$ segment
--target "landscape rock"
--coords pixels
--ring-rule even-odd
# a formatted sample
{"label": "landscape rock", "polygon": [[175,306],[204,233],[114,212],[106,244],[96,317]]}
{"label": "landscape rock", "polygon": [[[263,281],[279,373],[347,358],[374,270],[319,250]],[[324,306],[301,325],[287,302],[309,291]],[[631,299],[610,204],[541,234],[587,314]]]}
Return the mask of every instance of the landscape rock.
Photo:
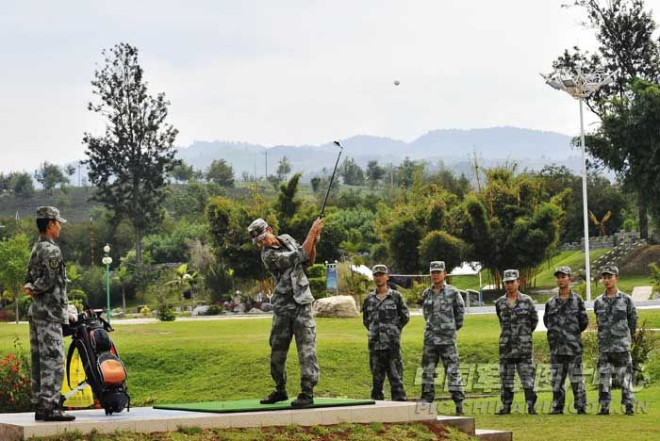
{"label": "landscape rock", "polygon": [[348,318],[358,317],[361,314],[359,314],[355,300],[352,296],[333,296],[316,300],[313,305],[313,312],[314,316],[321,317]]}

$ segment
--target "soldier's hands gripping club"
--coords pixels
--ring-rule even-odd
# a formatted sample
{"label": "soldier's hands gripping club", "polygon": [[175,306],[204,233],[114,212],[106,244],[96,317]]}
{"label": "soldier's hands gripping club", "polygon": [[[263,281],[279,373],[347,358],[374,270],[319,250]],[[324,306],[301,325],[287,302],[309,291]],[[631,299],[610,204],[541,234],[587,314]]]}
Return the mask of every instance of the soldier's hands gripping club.
{"label": "soldier's hands gripping club", "polygon": [[302,246],[308,254],[310,258],[309,263],[311,266],[315,260],[316,252],[315,245],[320,241],[321,233],[324,227],[324,221],[322,217],[318,217],[313,223]]}

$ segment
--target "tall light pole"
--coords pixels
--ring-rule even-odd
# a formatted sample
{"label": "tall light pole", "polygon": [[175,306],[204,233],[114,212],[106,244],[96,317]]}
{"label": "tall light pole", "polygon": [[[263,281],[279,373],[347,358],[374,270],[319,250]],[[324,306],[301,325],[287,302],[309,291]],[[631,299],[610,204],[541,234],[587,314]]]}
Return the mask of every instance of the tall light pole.
{"label": "tall light pole", "polygon": [[109,324],[111,319],[110,308],[110,286],[109,271],[109,267],[112,262],[112,258],[109,256],[110,248],[109,244],[106,244],[103,249],[105,254],[102,259],[102,263],[106,266],[106,287],[107,309],[107,320]]}
{"label": "tall light pole", "polygon": [[560,70],[548,75],[541,74],[547,84],[557,90],[564,91],[579,101],[580,126],[580,131],[582,154],[582,183],[583,205],[584,240],[586,279],[586,289],[587,301],[591,302],[591,282],[590,259],[589,253],[590,249],[589,242],[587,185],[586,151],[584,130],[583,113],[583,101],[603,86],[611,82],[615,74],[608,75],[601,71],[597,71],[592,73],[584,73],[580,70],[575,74]]}

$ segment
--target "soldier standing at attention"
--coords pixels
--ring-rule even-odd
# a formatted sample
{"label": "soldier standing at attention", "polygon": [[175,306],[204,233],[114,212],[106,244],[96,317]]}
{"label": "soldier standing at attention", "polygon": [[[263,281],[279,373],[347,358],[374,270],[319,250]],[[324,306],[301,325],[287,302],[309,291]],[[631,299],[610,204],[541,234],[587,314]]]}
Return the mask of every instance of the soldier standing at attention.
{"label": "soldier standing at attention", "polygon": [[543,318],[544,323],[547,329],[547,337],[551,353],[551,372],[553,396],[552,408],[549,414],[563,414],[565,399],[565,381],[568,374],[570,380],[574,398],[574,406],[578,414],[586,414],[586,396],[584,378],[582,372],[582,357],[583,349],[581,337],[581,333],[587,328],[589,320],[583,299],[577,294],[571,291],[570,284],[572,277],[571,267],[561,265],[554,273],[559,290],[557,294],[552,297],[547,301]]}
{"label": "soldier standing at attention", "polygon": [[433,285],[425,290],[422,294],[422,304],[423,314],[426,324],[424,336],[424,346],[422,360],[423,373],[422,378],[422,400],[431,403],[435,400],[435,378],[438,363],[441,359],[445,372],[445,376],[448,382],[448,389],[455,404],[457,415],[463,415],[462,403],[465,397],[459,366],[459,355],[456,342],[457,332],[463,325],[465,309],[461,293],[453,286],[445,283],[446,274],[444,261],[432,261],[430,265],[430,274]]}
{"label": "soldier standing at attention", "polygon": [[373,378],[371,398],[375,400],[384,400],[383,388],[385,376],[390,380],[392,401],[407,401],[403,383],[403,365],[400,345],[401,331],[410,319],[408,308],[402,296],[398,291],[390,289],[387,283],[389,278],[387,265],[378,264],[373,267],[372,271],[376,289],[365,298],[362,309],[364,326],[368,329],[368,342],[370,362],[370,368]]}
{"label": "soldier standing at attention", "polygon": [[514,383],[516,369],[518,372],[524,389],[525,399],[529,414],[536,414],[535,405],[537,398],[534,388],[534,380],[535,370],[532,358],[533,351],[532,340],[532,334],[538,323],[538,315],[533,300],[529,296],[519,292],[519,271],[514,269],[510,269],[503,272],[503,279],[507,293],[495,301],[495,307],[501,328],[499,343],[499,351],[500,363],[499,370],[501,382],[501,399],[503,407],[497,414],[501,415],[510,414],[514,395]]}
{"label": "soldier standing at attention", "polygon": [[35,408],[35,421],[71,421],[76,418],[61,411],[60,394],[64,372],[64,351],[62,325],[68,323],[68,300],[66,292],[66,270],[61,250],[53,241],[59,237],[62,223],[66,222],[55,207],[43,206],[37,208],[36,222],[40,237],[32,248],[23,290],[28,295],[32,297],[32,303],[28,312],[31,358],[31,371],[32,403]]}
{"label": "soldier standing at attention", "polygon": [[594,300],[594,310],[597,320],[599,357],[598,362],[600,415],[608,415],[610,411],[612,375],[616,375],[621,383],[622,397],[621,403],[625,406],[625,415],[634,415],[634,397],[632,378],[631,341],[637,326],[637,318],[636,309],[632,298],[618,289],[619,269],[615,266],[606,266],[601,273],[603,284],[606,288],[605,292]]}
{"label": "soldier standing at attention", "polygon": [[320,240],[320,235],[323,228],[323,218],[316,218],[301,247],[290,235],[275,236],[272,229],[263,219],[258,218],[247,229],[254,243],[262,248],[261,257],[266,267],[276,279],[275,291],[272,300],[274,312],[269,342],[271,347],[271,373],[276,389],[265,399],[261,400],[261,404],[271,404],[289,399],[286,390],[287,377],[286,372],[286,360],[291,340],[295,336],[301,375],[301,391],[297,399],[290,404],[295,407],[305,407],[313,404],[313,388],[318,383],[320,372],[316,352],[316,325],[312,315],[311,305],[314,299],[311,293],[308,280],[304,272],[304,266],[313,264],[316,256],[315,244]]}

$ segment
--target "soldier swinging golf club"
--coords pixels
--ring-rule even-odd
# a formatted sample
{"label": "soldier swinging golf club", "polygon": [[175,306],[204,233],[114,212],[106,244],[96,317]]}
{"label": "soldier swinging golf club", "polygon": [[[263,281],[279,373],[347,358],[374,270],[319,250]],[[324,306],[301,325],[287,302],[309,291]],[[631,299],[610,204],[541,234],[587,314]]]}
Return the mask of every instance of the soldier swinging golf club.
{"label": "soldier swinging golf club", "polygon": [[322,207],[319,217],[323,218],[325,209],[327,202],[332,186],[341,155],[343,151],[343,147],[341,145],[339,141],[333,141],[334,145],[336,145],[340,150],[338,155],[336,161],[334,168],[326,193]]}

